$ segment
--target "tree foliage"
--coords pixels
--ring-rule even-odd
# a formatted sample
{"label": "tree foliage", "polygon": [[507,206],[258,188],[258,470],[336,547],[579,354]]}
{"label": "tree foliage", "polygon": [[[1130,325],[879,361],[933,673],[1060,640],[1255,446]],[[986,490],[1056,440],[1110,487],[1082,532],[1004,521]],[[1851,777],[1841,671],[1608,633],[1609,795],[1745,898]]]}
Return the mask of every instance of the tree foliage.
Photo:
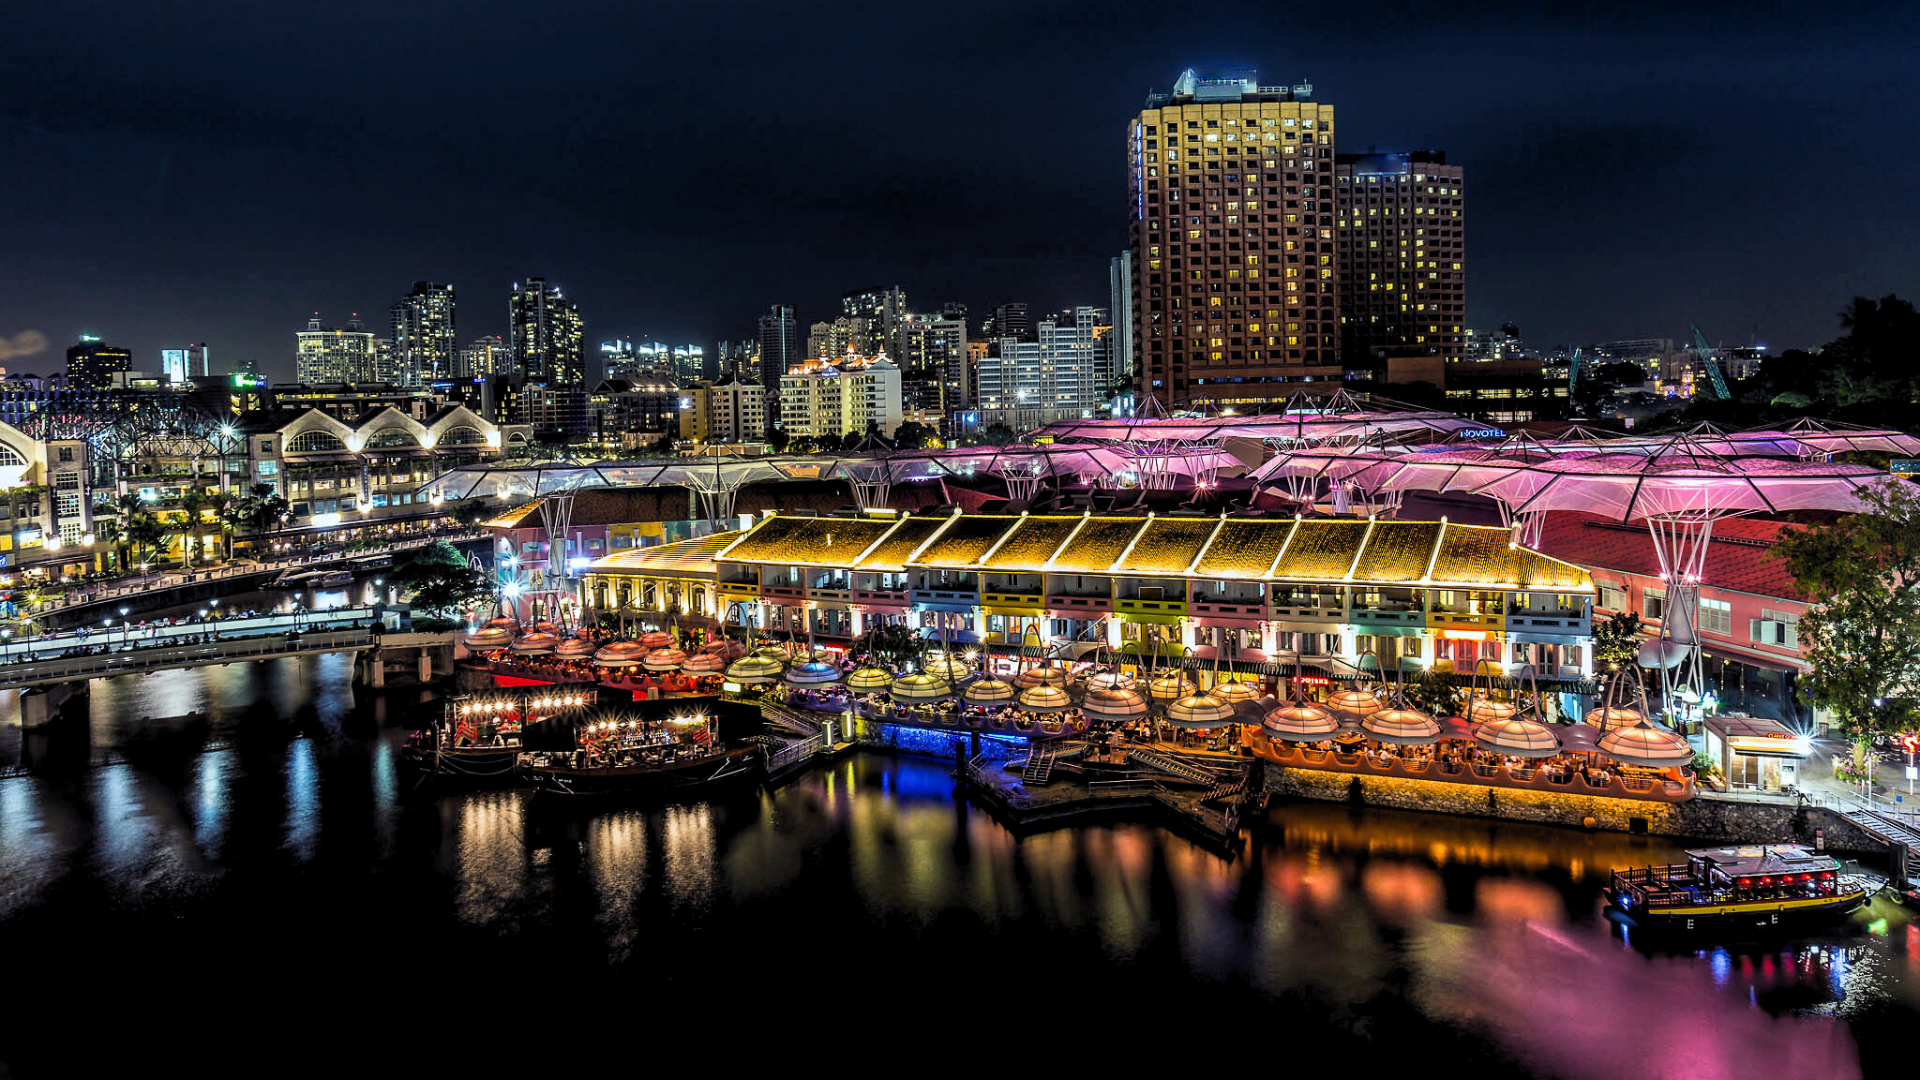
{"label": "tree foliage", "polygon": [[1458,679],[1453,673],[1427,668],[1405,681],[1404,688],[1405,696],[1419,709],[1437,717],[1456,715],[1461,705],[1461,693]]}
{"label": "tree foliage", "polygon": [[415,610],[445,616],[464,606],[492,597],[491,580],[485,572],[471,567],[463,554],[451,544],[441,541],[400,553],[385,576],[388,582],[412,594],[411,602]]}
{"label": "tree foliage", "polygon": [[1802,617],[1798,626],[1802,653],[1813,670],[1799,682],[1799,695],[1804,702],[1831,711],[1843,731],[1861,745],[1876,735],[1906,731],[1920,725],[1920,490],[1909,482],[1892,479],[1863,493],[1873,512],[1844,516],[1834,523],[1788,534],[1772,551],[1785,562],[1801,594],[1819,599]]}
{"label": "tree foliage", "polygon": [[854,642],[854,652],[859,653],[864,652],[883,664],[894,666],[919,654],[921,643],[911,630],[901,624],[886,624],[874,626]]}
{"label": "tree foliage", "polygon": [[1596,666],[1611,672],[1630,669],[1637,662],[1642,630],[1640,616],[1633,612],[1618,612],[1593,627],[1593,637]]}

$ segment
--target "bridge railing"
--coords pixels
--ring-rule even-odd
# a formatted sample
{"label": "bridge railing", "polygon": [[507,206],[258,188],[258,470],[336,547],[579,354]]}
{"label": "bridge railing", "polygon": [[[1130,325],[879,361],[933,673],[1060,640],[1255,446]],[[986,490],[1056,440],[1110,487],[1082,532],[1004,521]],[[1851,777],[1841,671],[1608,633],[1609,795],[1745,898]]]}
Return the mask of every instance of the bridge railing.
{"label": "bridge railing", "polygon": [[27,662],[57,659],[61,653],[78,648],[104,648],[115,653],[167,647],[171,644],[215,634],[222,640],[285,634],[291,629],[304,633],[339,628],[345,625],[364,625],[374,616],[372,607],[360,606],[329,611],[287,613],[248,618],[199,621],[139,629],[118,628],[93,631],[83,640],[73,633],[10,642],[0,648],[0,663]]}
{"label": "bridge railing", "polygon": [[271,636],[229,640],[197,645],[166,647],[0,666],[0,690],[48,683],[63,682],[284,655],[340,651],[370,647],[375,639],[368,630],[305,633],[295,640]]}

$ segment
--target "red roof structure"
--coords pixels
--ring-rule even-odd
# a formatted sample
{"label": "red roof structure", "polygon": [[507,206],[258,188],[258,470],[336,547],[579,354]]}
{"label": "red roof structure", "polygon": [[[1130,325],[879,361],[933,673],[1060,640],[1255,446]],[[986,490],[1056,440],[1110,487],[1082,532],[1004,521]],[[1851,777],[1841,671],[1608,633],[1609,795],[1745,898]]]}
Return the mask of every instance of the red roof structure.
{"label": "red roof structure", "polygon": [[[1705,586],[1806,602],[1816,599],[1798,593],[1784,563],[1769,553],[1782,532],[1802,526],[1751,518],[1726,518],[1715,523],[1702,577]],[[1661,574],[1651,538],[1645,526],[1624,524],[1602,516],[1570,512],[1556,512],[1546,515],[1539,551],[1592,570],[1605,569],[1653,578]]]}

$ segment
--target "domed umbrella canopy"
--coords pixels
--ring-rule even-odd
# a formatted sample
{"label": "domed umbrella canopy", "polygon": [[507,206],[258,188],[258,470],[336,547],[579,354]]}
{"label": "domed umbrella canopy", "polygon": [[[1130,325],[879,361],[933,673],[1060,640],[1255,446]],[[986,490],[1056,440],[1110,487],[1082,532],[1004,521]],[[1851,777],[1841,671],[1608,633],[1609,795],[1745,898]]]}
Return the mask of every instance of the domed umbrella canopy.
{"label": "domed umbrella canopy", "polygon": [[515,655],[540,655],[552,653],[559,641],[553,634],[534,633],[525,636],[512,643],[511,650]]}
{"label": "domed umbrella canopy", "polygon": [[772,683],[778,679],[784,667],[779,661],[767,657],[751,656],[735,661],[725,669],[725,677],[734,682],[749,685]]}
{"label": "domed umbrella canopy", "polygon": [[851,691],[864,694],[888,692],[894,680],[893,674],[882,668],[870,666],[857,669],[846,677],[846,684]]}
{"label": "domed umbrella canopy", "polygon": [[1263,728],[1272,736],[1288,742],[1311,742],[1325,739],[1339,732],[1339,723],[1326,709],[1311,704],[1293,704],[1274,709],[1267,714],[1262,722]]}
{"label": "domed umbrella canopy", "polygon": [[1645,718],[1642,713],[1635,709],[1621,706],[1603,706],[1588,713],[1584,718],[1584,723],[1600,729],[1603,733],[1631,727],[1641,724]]}
{"label": "domed umbrella canopy", "polygon": [[687,654],[678,648],[663,648],[652,651],[643,659],[643,666],[650,671],[669,671],[679,668],[687,659]]}
{"label": "domed umbrella canopy", "polygon": [[1235,709],[1231,704],[1210,693],[1185,696],[1171,703],[1167,708],[1165,718],[1169,723],[1181,728],[1203,730],[1222,728],[1233,722]]}
{"label": "domed umbrella canopy", "polygon": [[1429,745],[1442,739],[1442,727],[1432,716],[1418,710],[1407,708],[1386,708],[1373,713],[1361,720],[1360,727],[1368,736],[1381,742],[1398,745]]}
{"label": "domed umbrella canopy", "polygon": [[638,643],[630,641],[616,641],[601,647],[594,655],[596,664],[609,667],[627,667],[639,664],[649,651]]}
{"label": "domed umbrella canopy", "polygon": [[1469,696],[1463,711],[1464,718],[1472,723],[1481,724],[1493,721],[1510,719],[1517,715],[1518,709],[1511,703],[1493,700],[1481,695]]}
{"label": "domed umbrella canopy", "polygon": [[532,628],[534,632],[544,633],[557,634],[559,629],[557,625],[550,621],[546,620],[540,620],[534,624]]}
{"label": "domed umbrella canopy", "polygon": [[973,674],[972,667],[960,659],[954,658],[933,659],[925,665],[924,673],[943,680],[956,683]]}
{"label": "domed umbrella canopy", "polygon": [[1656,768],[1686,764],[1694,758],[1694,751],[1685,738],[1672,731],[1642,724],[1606,732],[1599,740],[1596,748],[1602,754],[1628,764]]}
{"label": "domed umbrella canopy", "polygon": [[960,695],[965,704],[980,706],[1008,702],[1015,699],[1017,692],[1013,684],[1005,680],[986,675],[961,688]]}
{"label": "domed umbrella canopy", "polygon": [[1088,681],[1089,691],[1116,689],[1132,690],[1135,686],[1135,680],[1132,675],[1121,672],[1101,672],[1093,675]]}
{"label": "domed umbrella canopy", "polygon": [[507,628],[490,626],[466,635],[463,640],[469,648],[487,650],[503,648],[513,643],[514,637],[512,630]]}
{"label": "domed umbrella canopy", "polygon": [[1482,747],[1506,755],[1525,758],[1544,758],[1559,752],[1559,742],[1551,730],[1540,723],[1521,717],[1509,717],[1504,719],[1486,721],[1475,730],[1475,739]]}
{"label": "domed umbrella canopy", "polygon": [[792,655],[788,649],[782,646],[769,644],[754,649],[750,655],[756,658],[768,659],[780,663],[783,667],[791,659]]}
{"label": "domed umbrella canopy", "polygon": [[644,634],[638,639],[640,644],[649,649],[658,649],[666,647],[671,644],[671,637],[663,631],[653,631]]}
{"label": "domed umbrella canopy", "polygon": [[1145,716],[1149,709],[1147,701],[1136,691],[1129,687],[1109,687],[1088,690],[1081,703],[1082,711],[1089,717],[1107,721],[1125,721]]}
{"label": "domed umbrella canopy", "polygon": [[830,662],[815,658],[792,666],[787,669],[784,678],[788,684],[799,686],[820,686],[840,682],[842,674],[838,666]]}
{"label": "domed umbrella canopy", "polygon": [[950,682],[922,673],[897,678],[888,693],[896,701],[914,703],[938,701],[950,698],[954,693]]}
{"label": "domed umbrella canopy", "polygon": [[1017,698],[1017,704],[1020,709],[1036,713],[1055,713],[1063,711],[1071,707],[1072,703],[1065,690],[1057,686],[1044,685],[1027,688],[1020,691]]}
{"label": "domed umbrella canopy", "polygon": [[1441,727],[1441,739],[1469,741],[1473,738],[1475,726],[1463,718],[1459,717],[1436,718]]}
{"label": "domed umbrella canopy", "polygon": [[1064,688],[1066,681],[1066,673],[1058,668],[1047,666],[1040,666],[1027,669],[1017,674],[1012,683],[1019,689],[1026,689],[1043,686]]}
{"label": "domed umbrella canopy", "polygon": [[1326,703],[1326,710],[1344,725],[1349,727],[1357,725],[1367,716],[1384,708],[1384,703],[1372,689],[1346,689],[1331,694]]}
{"label": "domed umbrella canopy", "polygon": [[1171,702],[1197,694],[1197,688],[1193,681],[1180,672],[1175,671],[1152,677],[1148,683],[1148,695],[1151,700]]}
{"label": "domed umbrella canopy", "polygon": [[1250,683],[1239,681],[1228,681],[1220,684],[1211,691],[1212,695],[1232,705],[1237,706],[1244,702],[1256,701],[1259,697],[1258,690]]}
{"label": "domed umbrella canopy", "polygon": [[594,651],[594,645],[589,641],[579,638],[572,638],[561,641],[555,648],[553,654],[559,657],[577,659],[591,656]]}
{"label": "domed umbrella canopy", "polygon": [[517,620],[509,617],[498,617],[488,621],[485,626],[489,628],[503,628],[511,631],[517,628],[518,624]]}
{"label": "domed umbrella canopy", "polygon": [[727,663],[720,654],[702,652],[689,657],[680,667],[684,673],[695,675],[709,675],[721,673]]}
{"label": "domed umbrella canopy", "polygon": [[746,646],[734,641],[721,640],[710,642],[699,649],[699,653],[720,656],[724,664],[745,656],[747,652]]}

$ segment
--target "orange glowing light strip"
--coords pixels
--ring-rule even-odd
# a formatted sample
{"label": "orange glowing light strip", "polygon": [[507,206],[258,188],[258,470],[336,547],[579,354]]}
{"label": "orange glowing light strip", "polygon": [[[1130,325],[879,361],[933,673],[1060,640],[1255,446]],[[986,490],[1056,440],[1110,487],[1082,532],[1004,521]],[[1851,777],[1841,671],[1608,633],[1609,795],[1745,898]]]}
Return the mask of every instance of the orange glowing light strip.
{"label": "orange glowing light strip", "polygon": [[1488,632],[1480,630],[1445,629],[1442,633],[1443,638],[1449,640],[1459,640],[1482,641],[1487,640]]}

